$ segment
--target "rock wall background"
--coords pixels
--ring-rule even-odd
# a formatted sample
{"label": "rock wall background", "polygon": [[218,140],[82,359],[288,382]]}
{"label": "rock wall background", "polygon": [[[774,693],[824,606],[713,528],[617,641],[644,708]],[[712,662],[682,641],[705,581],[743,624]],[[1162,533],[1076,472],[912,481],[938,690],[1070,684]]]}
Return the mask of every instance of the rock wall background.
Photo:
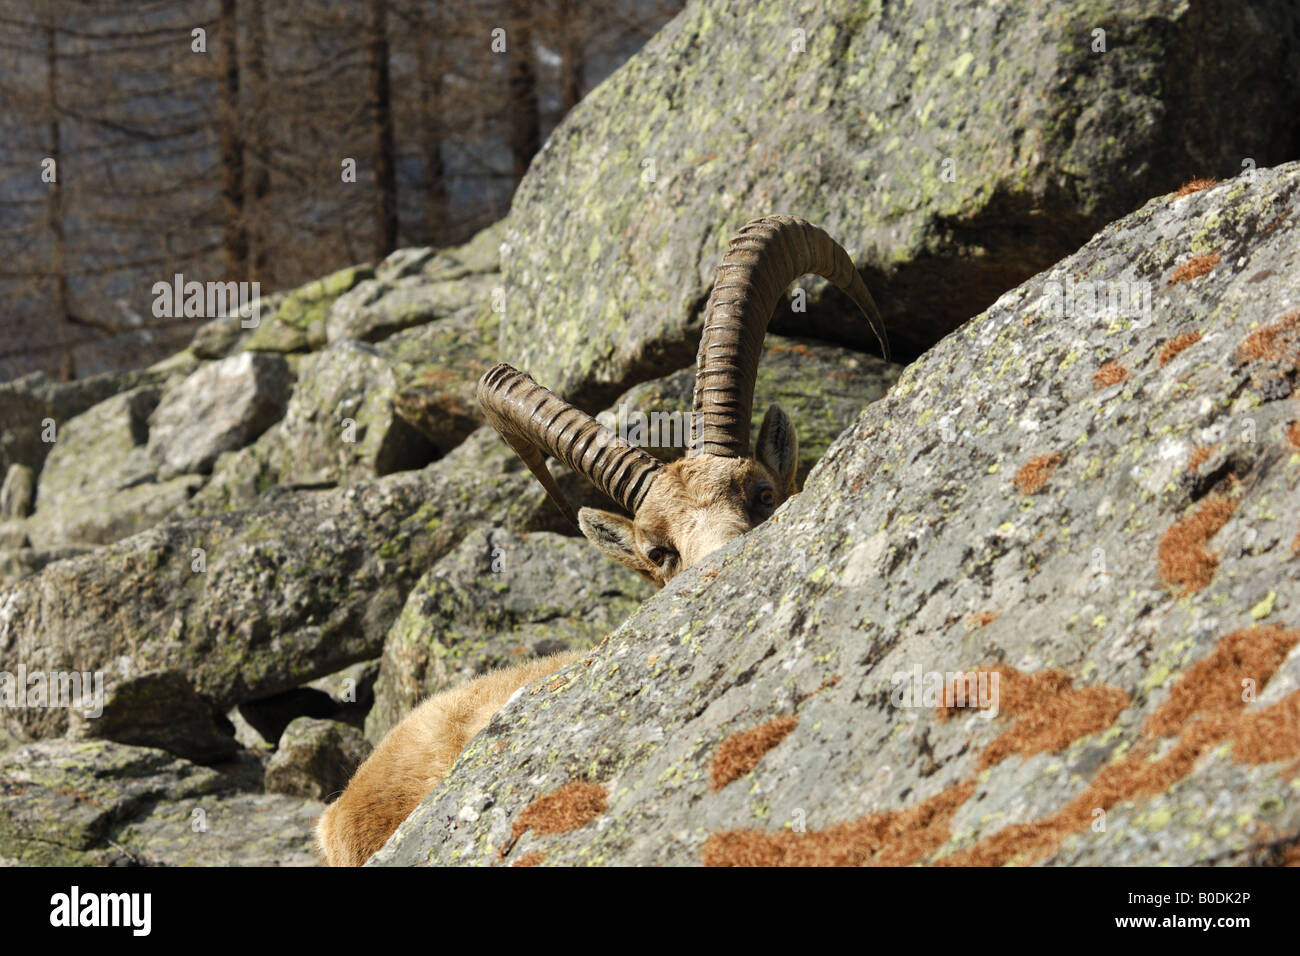
{"label": "rock wall background", "polygon": [[[374,863],[1244,863],[1294,858],[1300,761],[1295,549],[1300,430],[1293,393],[1300,359],[1297,126],[1300,13],[1267,3],[1035,4],[776,4],[693,4],[568,117],[530,169],[509,216],[459,248],[402,250],[264,300],[255,329],[228,318],[203,327],[187,350],[152,368],[56,385],[36,375],[0,385],[0,674],[77,672],[103,680],[102,714],[62,707],[0,707],[0,858],[19,863],[314,863],[309,824],[379,737],[423,696],[523,656],[590,646],[590,657],[511,702]],[[506,359],[605,419],[688,410],[701,310],[727,236],[750,218],[777,211],[814,219],[853,252],[906,366],[883,363],[836,293],[803,279],[780,310],[761,365],[755,408],[780,400],[800,428],[802,490],[772,520],[656,593],[573,535],[520,462],[480,417],[472,392],[482,370]],[[971,670],[1000,681],[997,717],[895,696],[917,667],[930,691]],[[579,502],[613,507],[574,475],[560,481]],[[1124,298],[1145,286],[1149,309]]]}

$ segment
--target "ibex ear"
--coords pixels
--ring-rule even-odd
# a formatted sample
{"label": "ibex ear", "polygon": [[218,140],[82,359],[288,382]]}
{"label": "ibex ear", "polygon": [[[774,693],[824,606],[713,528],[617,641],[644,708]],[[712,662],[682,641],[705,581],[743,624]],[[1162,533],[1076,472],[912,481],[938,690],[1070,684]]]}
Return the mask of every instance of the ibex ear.
{"label": "ibex ear", "polygon": [[582,532],[596,548],[612,560],[648,576],[646,561],[640,555],[636,547],[632,520],[616,513],[585,507],[578,511],[578,523]]}
{"label": "ibex ear", "polygon": [[795,490],[795,477],[798,458],[798,440],[793,424],[788,416],[778,404],[772,404],[765,414],[758,436],[756,458],[776,476],[785,494],[792,494]]}

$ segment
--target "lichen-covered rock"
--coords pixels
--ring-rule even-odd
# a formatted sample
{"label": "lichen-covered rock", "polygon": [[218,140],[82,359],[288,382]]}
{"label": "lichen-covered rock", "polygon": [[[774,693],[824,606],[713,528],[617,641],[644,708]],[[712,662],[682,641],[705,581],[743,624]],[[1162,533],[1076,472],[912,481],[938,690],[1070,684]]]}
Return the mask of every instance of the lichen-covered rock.
{"label": "lichen-covered rock", "polygon": [[121,392],[145,386],[162,384],[193,371],[199,362],[191,352],[184,351],[149,368],[105,373],[70,382],[51,382],[41,373],[34,373],[12,381],[0,383],[0,470],[6,473],[13,463],[23,464],[38,472],[57,439],[58,432],[65,423],[93,406]]}
{"label": "lichen-covered rock", "polygon": [[434,449],[422,434],[393,411],[393,400],[399,385],[389,361],[371,345],[346,340],[304,357],[298,367],[298,381],[283,417],[249,446],[217,459],[212,478],[185,513],[198,514],[244,507],[273,486],[329,486],[421,467],[434,458]]}
{"label": "lichen-covered rock", "polygon": [[272,323],[279,307],[288,296],[286,292],[259,296],[246,310],[210,320],[197,329],[189,349],[198,358],[204,360],[221,359],[241,350],[257,329],[264,323]]}
{"label": "lichen-covered rock", "polygon": [[[1291,4],[1254,4],[1244,17],[1234,0],[1148,0],[1097,7],[1070,0],[1008,0],[991,7],[982,0],[920,0],[904,5],[851,0],[765,0],[725,4],[696,0],[566,116],[533,162],[511,204],[502,263],[508,297],[501,357],[581,406],[595,410],[628,385],[685,365],[695,353],[704,301],[729,237],[750,218],[776,213],[799,215],[823,227],[853,255],[885,317],[896,355],[913,358],[1009,288],[1077,248],[1092,232],[1146,200],[1197,176],[1224,176],[1294,158],[1294,116],[1300,106],[1300,60],[1293,45],[1300,9]],[[866,325],[845,296],[808,279],[808,312],[778,311],[775,330],[876,349]]]}
{"label": "lichen-covered rock", "polygon": [[281,356],[245,352],[205,365],[166,391],[148,419],[148,454],[158,465],[160,478],[167,479],[181,474],[210,472],[218,454],[245,446],[283,416],[291,387],[289,367]]}
{"label": "lichen-covered rock", "polygon": [[455,447],[484,422],[476,393],[478,378],[498,361],[499,341],[499,317],[486,302],[471,302],[455,314],[434,323],[398,333],[379,345],[378,350],[391,361],[399,384],[393,398],[393,412],[424,435],[441,455]]}
{"label": "lichen-covered rock", "polygon": [[101,697],[98,676],[88,672],[83,676],[80,706],[67,707],[67,737],[73,740],[102,739],[140,746],[159,748],[187,759],[208,763],[233,757],[239,747],[233,727],[208,701],[197,694],[186,675],[176,670],[160,670],[132,674],[128,661],[119,661],[118,673]]}
{"label": "lichen-covered rock", "polygon": [[[799,493],[766,523],[673,580],[591,655],[509,704],[376,858],[375,863],[492,863],[541,852],[549,864],[981,863],[1228,864],[1275,859],[1300,836],[1300,647],[1300,441],[1293,389],[1300,366],[1300,162],[1181,196],[1162,195],[1099,233],[1076,253],[1007,294],[923,356],[833,444]],[[594,822],[569,832],[512,834],[524,808],[576,778],[605,788],[608,806]],[[981,673],[987,706],[963,708],[952,696],[958,673]]]}
{"label": "lichen-covered rock", "polygon": [[30,547],[30,542],[20,543],[27,540],[25,523],[0,525],[0,534],[11,534],[0,551],[0,586],[8,585],[31,575],[53,562],[81,555],[93,550],[93,546],[79,545],[44,550]]}
{"label": "lichen-covered rock", "polygon": [[366,720],[367,738],[376,742],[425,697],[462,683],[491,669],[565,650],[592,647],[626,619],[654,588],[635,572],[612,563],[584,540],[549,533],[521,534],[478,527],[417,583],[386,639],[374,705]]}
{"label": "lichen-covered rock", "polygon": [[22,519],[31,514],[35,498],[35,473],[31,467],[15,462],[9,466],[0,489],[0,520],[9,519]]}
{"label": "lichen-covered rock", "polygon": [[301,717],[294,720],[285,730],[273,755],[267,764],[265,780],[267,792],[322,800],[326,800],[343,789],[352,775],[369,754],[370,748],[361,730],[340,721]]}
{"label": "lichen-covered rock", "polygon": [[371,342],[379,341],[401,330],[438,321],[468,307],[475,310],[491,302],[491,290],[501,283],[498,274],[468,276],[443,282],[430,282],[421,274],[388,281],[373,279],[362,283],[338,300],[330,310],[326,327],[327,340],[332,343],[350,339]]}
{"label": "lichen-covered rock", "polygon": [[185,502],[204,481],[199,475],[181,475],[162,482],[156,480],[157,464],[148,452],[149,418],[156,408],[163,391],[161,385],[147,385],[118,394],[74,417],[62,427],[40,474],[36,511],[26,523],[32,546],[43,549],[112,542],[154,524]]}
{"label": "lichen-covered rock", "polygon": [[33,547],[51,550],[80,545],[104,544],[119,540],[162,521],[185,504],[203,483],[203,477],[198,475],[180,475],[165,481],[147,481],[118,490],[71,500],[61,505],[50,505],[39,509],[26,523]]}
{"label": "lichen-covered rock", "polygon": [[[117,684],[154,671],[182,673],[210,712],[219,714],[240,703],[274,695],[382,653],[383,639],[415,581],[489,514],[504,527],[518,527],[542,510],[545,496],[515,455],[490,428],[483,428],[441,461],[419,472],[404,472],[330,491],[268,494],[251,510],[164,523],[86,555],[56,561],[0,592],[0,672],[16,673],[20,665],[51,671],[103,671],[107,699],[104,719],[86,722],[83,732],[94,735],[97,726],[115,726],[117,739],[128,740],[133,710],[113,693]],[[23,739],[55,737],[69,730],[68,712],[59,708],[0,708],[0,723]]]}
{"label": "lichen-covered rock", "polygon": [[320,802],[257,792],[246,773],[232,773],[179,760],[164,751],[101,741],[86,742],[53,741],[21,746],[0,759],[0,855],[28,865],[240,865],[245,866],[316,865],[311,833],[312,820],[324,809]]}
{"label": "lichen-covered rock", "polygon": [[358,284],[374,277],[374,269],[366,264],[344,268],[321,279],[310,282],[286,294],[270,316],[259,316],[259,325],[240,343],[243,350],[288,353],[306,351],[322,347],[326,341],[326,322],[329,311],[338,298]]}

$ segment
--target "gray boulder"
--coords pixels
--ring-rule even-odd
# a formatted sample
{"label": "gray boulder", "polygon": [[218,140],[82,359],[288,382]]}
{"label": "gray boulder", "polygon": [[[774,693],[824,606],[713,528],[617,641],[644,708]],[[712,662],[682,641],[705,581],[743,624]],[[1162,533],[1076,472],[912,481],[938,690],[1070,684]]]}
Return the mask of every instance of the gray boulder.
{"label": "gray boulder", "polygon": [[[1238,864],[1278,858],[1300,833],[1300,803],[1278,797],[1299,785],[1300,583],[1294,553],[1300,507],[1293,385],[1300,357],[1300,162],[1181,196],[1163,195],[1103,230],[1075,254],[1010,292],[911,366],[883,400],[867,407],[773,519],[669,583],[581,665],[507,706],[373,861],[378,864],[494,863],[540,852],[548,864]],[[582,829],[510,839],[525,808],[574,779],[603,786],[609,806]],[[940,695],[970,673],[981,674],[988,707]]]}
{"label": "gray boulder", "polygon": [[263,794],[238,767],[210,768],[179,760],[164,751],[105,742],[52,741],[21,746],[0,759],[0,855],[29,866],[172,865],[310,866],[318,863],[312,843],[312,821],[325,808],[318,802],[276,794]]}
{"label": "gray boulder", "polygon": [[44,464],[39,481],[36,512],[26,523],[33,547],[49,549],[74,545],[110,543],[155,523],[185,502],[204,481],[198,475],[181,475],[160,483],[156,479],[157,464],[148,452],[149,418],[156,408],[163,391],[160,385],[147,385],[115,395],[76,416],[59,429],[58,438]]}
{"label": "gray boulder", "polygon": [[[799,215],[827,229],[853,256],[884,315],[897,356],[914,358],[1013,286],[1070,253],[1108,222],[1196,176],[1234,176],[1246,165],[1270,166],[1294,157],[1294,116],[1300,108],[1300,59],[1294,43],[1300,12],[1294,4],[1252,4],[1246,16],[1234,0],[1138,0],[1093,13],[1073,0],[1006,0],[992,9],[982,0],[918,0],[902,8],[857,0],[832,0],[792,12],[787,0],[725,4],[696,0],[568,114],[531,165],[511,203],[502,262],[507,299],[500,357],[590,411],[628,386],[684,366],[695,354],[706,296],[729,237],[751,218],[776,213]],[[808,279],[806,313],[778,310],[777,332],[825,338],[874,351],[875,341],[847,297]]]}
{"label": "gray boulder", "polygon": [[283,416],[291,387],[289,367],[282,357],[268,354],[244,353],[204,365],[183,381],[167,390],[148,420],[148,453],[158,465],[160,478],[170,478],[181,474],[210,472],[218,454],[245,446]]}
{"label": "gray boulder", "polygon": [[425,466],[435,455],[426,437],[394,412],[393,401],[399,385],[389,361],[371,345],[345,340],[301,359],[298,369],[298,382],[281,419],[249,446],[218,458],[210,481],[185,510],[185,514],[200,514],[246,507],[265,491],[276,486],[304,486],[327,487]]}
{"label": "gray boulder", "polygon": [[326,338],[332,343],[350,339],[371,342],[379,341],[401,330],[430,323],[454,314],[467,307],[475,309],[490,305],[493,288],[500,285],[499,275],[493,274],[466,277],[433,283],[421,274],[391,280],[372,279],[362,283],[335,302],[330,311],[326,326]]}
{"label": "gray boulder", "polygon": [[53,444],[47,437],[47,421],[53,423],[56,436],[63,424],[95,405],[119,393],[143,386],[164,384],[175,376],[188,374],[199,364],[192,353],[185,351],[148,368],[105,373],[69,382],[50,381],[41,373],[34,373],[12,381],[0,383],[0,472],[6,473],[13,463],[26,465],[38,473]]}
{"label": "gray boulder", "polygon": [[[418,578],[487,515],[516,528],[547,504],[539,487],[511,450],[489,429],[482,429],[445,458],[420,472],[405,472],[327,492],[270,494],[254,509],[162,524],[83,556],[57,561],[0,592],[0,672],[16,673],[20,665],[40,660],[43,670],[104,672],[106,699],[104,717],[86,723],[82,732],[94,736],[96,727],[114,726],[115,739],[131,743],[132,701],[114,694],[118,685],[147,673],[182,673],[196,696],[177,698],[176,719],[201,721],[243,702],[275,695],[382,653],[384,637]],[[56,708],[0,709],[0,723],[21,739],[39,739],[64,734],[70,726],[67,710]],[[137,729],[152,735],[151,723]]]}
{"label": "gray boulder", "polygon": [[274,753],[267,764],[265,780],[267,792],[326,801],[345,787],[351,776],[369,754],[371,748],[360,730],[341,721],[301,717],[293,721],[285,730]]}

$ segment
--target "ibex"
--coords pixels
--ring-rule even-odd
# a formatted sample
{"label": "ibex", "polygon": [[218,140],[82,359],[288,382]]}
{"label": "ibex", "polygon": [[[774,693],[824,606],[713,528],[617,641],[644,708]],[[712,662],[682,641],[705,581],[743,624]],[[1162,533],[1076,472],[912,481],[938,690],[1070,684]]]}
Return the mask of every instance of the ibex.
{"label": "ibex", "polygon": [[[750,435],[754,385],[767,326],[778,300],[792,281],[805,273],[818,273],[846,292],[866,316],[888,361],[890,354],[881,317],[849,255],[819,227],[793,217],[773,216],[750,221],[733,239],[715,277],[698,352],[690,440],[686,457],[666,465],[646,452],[621,442],[614,433],[507,364],[499,364],[481,377],[477,394],[487,418],[517,453],[563,513],[602,553],[662,586],[673,576],[769,517],[793,492],[799,445],[795,429],[780,405],[769,406],[759,431],[757,457],[750,458]],[[635,517],[585,507],[575,515],[544,462],[543,452],[567,464]]]}
{"label": "ibex", "polygon": [[[488,420],[518,454],[560,510],[602,553],[662,586],[681,571],[766,519],[794,492],[798,445],[793,424],[778,404],[769,406],[759,431],[756,457],[749,457],[754,384],[767,326],[780,296],[793,280],[806,273],[822,275],[848,294],[865,315],[888,361],[891,355],[880,314],[847,252],[821,229],[795,217],[775,216],[752,220],[735,235],[715,277],[698,352],[690,438],[686,457],[667,464],[621,440],[610,430],[509,365],[499,364],[481,377],[477,395]],[[345,792],[322,816],[316,831],[321,851],[331,865],[359,865],[372,856],[450,768],[462,748],[521,686],[547,675],[582,656],[574,651],[495,672],[427,700],[388,733],[353,778]],[[634,517],[583,507],[576,515],[545,464],[544,452],[581,474]]]}

